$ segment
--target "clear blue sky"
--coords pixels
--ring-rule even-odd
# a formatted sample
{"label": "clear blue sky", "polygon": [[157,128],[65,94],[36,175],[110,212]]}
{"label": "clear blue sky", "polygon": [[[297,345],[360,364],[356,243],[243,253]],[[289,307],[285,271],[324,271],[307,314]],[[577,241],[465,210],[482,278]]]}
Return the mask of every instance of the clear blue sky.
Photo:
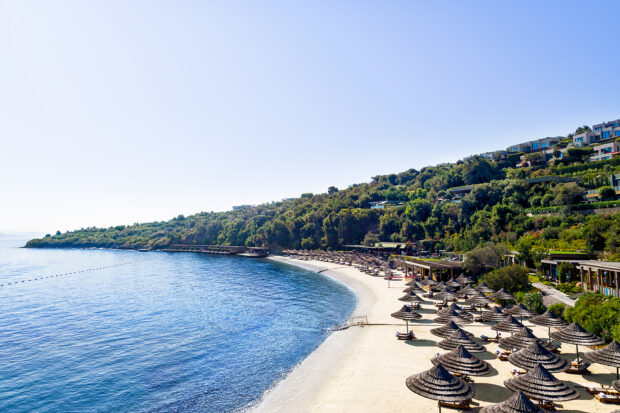
{"label": "clear blue sky", "polygon": [[50,231],[167,219],[180,214],[229,209],[232,205],[264,202],[366,181],[372,176],[445,162],[540,137],[565,135],[580,125],[620,118],[620,56],[618,52],[620,2],[524,1],[304,1],[56,1],[0,0],[0,191],[0,231]]}

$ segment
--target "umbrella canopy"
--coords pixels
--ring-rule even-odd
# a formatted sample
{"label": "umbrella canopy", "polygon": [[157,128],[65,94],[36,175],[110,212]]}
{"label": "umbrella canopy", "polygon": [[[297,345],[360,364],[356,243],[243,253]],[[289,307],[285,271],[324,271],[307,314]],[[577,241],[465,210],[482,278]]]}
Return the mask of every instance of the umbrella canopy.
{"label": "umbrella canopy", "polygon": [[422,315],[413,310],[408,306],[407,305],[403,305],[400,310],[391,314],[392,317],[396,318],[403,319],[404,316],[408,316],[409,314],[413,314],[417,319],[422,318]]}
{"label": "umbrella canopy", "polygon": [[579,357],[579,345],[594,346],[604,344],[603,340],[582,328],[578,323],[573,322],[569,326],[550,334],[550,337],[566,344],[573,344],[576,346],[577,362],[580,362]]}
{"label": "umbrella canopy", "polygon": [[543,326],[553,327],[557,328],[566,327],[567,323],[557,316],[551,312],[547,310],[542,314],[534,317],[529,320],[532,324]]}
{"label": "umbrella canopy", "polygon": [[422,288],[423,285],[416,281],[412,281],[414,282],[409,283],[410,286],[402,291],[405,293],[413,292],[418,293],[423,293],[427,292]]}
{"label": "umbrella canopy", "polygon": [[480,317],[480,321],[494,321],[498,322],[503,320],[507,317],[499,307],[494,307],[489,311],[484,311]]}
{"label": "umbrella canopy", "polygon": [[483,292],[481,293],[488,294],[496,292],[488,286],[486,283],[483,282],[474,287],[477,291]]}
{"label": "umbrella canopy", "polygon": [[551,312],[547,310],[542,314],[534,317],[529,320],[533,324],[541,326],[548,326],[548,341],[551,342],[551,327],[558,328],[562,328],[567,326],[567,323],[557,316]]}
{"label": "umbrella canopy", "polygon": [[423,302],[424,300],[418,296],[412,291],[397,299],[401,301],[416,302]]}
{"label": "umbrella canopy", "polygon": [[475,291],[467,300],[467,302],[478,305],[483,304],[487,304],[492,302],[493,301],[486,296],[481,292],[476,290]]}
{"label": "umbrella canopy", "polygon": [[540,408],[530,401],[523,393],[519,391],[503,402],[495,404],[485,407],[480,410],[480,413],[547,413],[541,408]]}
{"label": "umbrella canopy", "polygon": [[609,344],[601,349],[585,353],[584,355],[590,360],[596,363],[613,367],[615,367],[617,371],[617,379],[619,378],[620,358],[620,345],[617,341],[613,341]]}
{"label": "umbrella canopy", "polygon": [[441,327],[435,328],[430,330],[430,333],[436,336],[443,338],[447,338],[451,336],[456,331],[461,331],[469,337],[473,338],[474,334],[462,329],[453,321],[450,321]]}
{"label": "umbrella canopy", "polygon": [[515,332],[520,330],[525,327],[523,324],[510,315],[504,317],[504,319],[499,323],[491,327],[492,330],[504,332]]}
{"label": "umbrella canopy", "polygon": [[528,397],[538,400],[559,401],[564,401],[573,400],[579,398],[579,394],[563,382],[558,380],[542,365],[539,364],[523,375],[504,381],[504,385],[512,391],[521,391]]}
{"label": "umbrella canopy", "polygon": [[460,345],[461,345],[468,350],[475,353],[482,352],[486,351],[485,347],[475,342],[475,341],[462,331],[455,331],[452,335],[436,344],[436,345],[445,350],[451,350],[456,349]]}
{"label": "umbrella canopy", "polygon": [[470,286],[472,285],[467,285],[467,286],[459,290],[458,293],[462,295],[470,295],[475,294],[477,290],[472,287]]}
{"label": "umbrella canopy", "polygon": [[454,310],[455,309],[450,309],[447,313],[436,318],[432,321],[442,324],[444,324],[450,321],[453,321],[458,324],[468,324],[472,322],[473,317],[469,314],[464,312],[460,313]]}
{"label": "umbrella canopy", "polygon": [[459,289],[463,286],[461,284],[457,282],[454,278],[451,278],[450,280],[445,283],[448,287],[455,289]]}
{"label": "umbrella canopy", "polygon": [[473,283],[473,280],[469,277],[462,273],[460,276],[456,278],[456,281],[461,284],[469,284]]}
{"label": "umbrella canopy", "polygon": [[458,298],[458,297],[450,288],[446,287],[445,290],[444,290],[433,295],[433,299],[444,300],[454,300]]}
{"label": "umbrella canopy", "polygon": [[494,293],[489,296],[490,298],[504,300],[510,300],[514,301],[515,299],[513,295],[509,293],[503,288],[501,288],[501,289]]}
{"label": "umbrella canopy", "polygon": [[508,361],[516,366],[527,370],[531,370],[541,363],[549,372],[562,372],[571,367],[571,364],[565,359],[551,352],[543,346],[541,345],[539,341],[534,341],[533,343],[522,349],[508,356]]}
{"label": "umbrella canopy", "polygon": [[411,376],[406,379],[406,386],[413,392],[429,399],[447,402],[459,403],[471,399],[474,395],[474,389],[470,384],[448,372],[443,366],[439,364],[428,370]]}
{"label": "umbrella canopy", "polygon": [[531,344],[535,341],[539,340],[542,345],[551,350],[550,345],[537,338],[528,327],[523,327],[519,332],[515,334],[510,337],[502,338],[499,341],[500,345],[508,348],[512,348],[521,349],[526,347]]}
{"label": "umbrella canopy", "polygon": [[407,305],[403,305],[403,307],[398,311],[391,314],[392,317],[406,321],[406,328],[408,332],[408,322],[411,321],[422,318],[422,315],[413,310]]}
{"label": "umbrella canopy", "polygon": [[458,345],[455,349],[447,353],[434,358],[431,360],[434,365],[440,364],[446,368],[450,372],[462,374],[469,376],[481,376],[489,374],[491,371],[491,366],[485,361],[479,359],[473,355],[462,345]]}
{"label": "umbrella canopy", "polygon": [[463,309],[459,305],[455,303],[451,303],[450,305],[437,312],[437,315],[441,316],[447,314],[449,314],[451,310],[453,310],[459,314],[463,312]]}
{"label": "umbrella canopy", "polygon": [[431,278],[426,278],[421,281],[423,285],[429,285],[433,286],[438,284],[439,283]]}
{"label": "umbrella canopy", "polygon": [[532,317],[533,317],[537,314],[527,309],[523,304],[519,304],[511,307],[505,310],[504,311],[505,314],[513,315],[514,316],[518,316],[522,318],[527,317],[527,318]]}

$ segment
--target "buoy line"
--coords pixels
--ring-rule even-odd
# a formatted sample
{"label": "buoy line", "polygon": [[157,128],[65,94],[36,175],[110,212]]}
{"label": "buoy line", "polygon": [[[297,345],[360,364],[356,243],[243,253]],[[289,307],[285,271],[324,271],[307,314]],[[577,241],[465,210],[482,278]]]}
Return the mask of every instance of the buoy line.
{"label": "buoy line", "polygon": [[75,274],[105,269],[127,265],[134,263],[138,261],[133,261],[117,264],[105,266],[89,268],[81,270],[69,272],[50,275],[23,280],[15,281],[0,283],[0,287],[8,286],[13,285],[25,283],[34,281],[38,281],[52,278],[65,276]]}

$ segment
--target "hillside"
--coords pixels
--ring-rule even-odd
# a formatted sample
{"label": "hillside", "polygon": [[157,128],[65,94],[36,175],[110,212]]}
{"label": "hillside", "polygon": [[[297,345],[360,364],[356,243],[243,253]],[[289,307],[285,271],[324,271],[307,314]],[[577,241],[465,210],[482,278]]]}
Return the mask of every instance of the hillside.
{"label": "hillside", "polygon": [[[409,170],[401,173],[374,177],[369,183],[356,184],[342,190],[332,187],[324,194],[303,194],[297,199],[216,213],[210,212],[163,221],[106,228],[87,228],[28,241],[27,247],[78,247],[161,248],[177,243],[264,246],[275,248],[335,248],[349,244],[373,244],[380,241],[413,242],[431,250],[438,249],[466,251],[488,242],[502,242],[512,246],[521,243],[547,248],[601,251],[610,256],[618,256],[619,249],[620,218],[618,213],[603,216],[582,214],[583,210],[598,206],[617,206],[619,201],[584,205],[588,189],[598,198],[614,199],[605,186],[610,174],[620,172],[620,158],[588,163],[583,159],[573,159],[569,165],[562,159],[548,162],[537,160],[535,154],[502,154],[491,160],[478,156],[455,163]],[[388,201],[378,208],[369,208],[372,201]]]}

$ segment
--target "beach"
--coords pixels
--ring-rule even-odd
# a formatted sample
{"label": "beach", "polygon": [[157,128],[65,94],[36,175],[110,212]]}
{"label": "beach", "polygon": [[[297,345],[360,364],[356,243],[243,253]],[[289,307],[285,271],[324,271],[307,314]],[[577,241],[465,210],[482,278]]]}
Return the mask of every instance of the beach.
{"label": "beach", "polygon": [[[422,303],[422,319],[409,324],[418,339],[413,341],[400,341],[395,338],[396,330],[405,331],[405,325],[389,315],[404,305],[396,299],[403,295],[404,281],[399,280],[388,282],[381,277],[374,277],[364,274],[353,267],[315,261],[302,261],[284,257],[271,257],[271,259],[299,266],[328,276],[348,286],[357,296],[358,302],[353,316],[367,316],[369,325],[352,327],[332,334],[308,357],[264,395],[263,399],[250,410],[254,412],[372,412],[383,411],[388,412],[437,411],[437,402],[422,397],[408,390],[405,384],[406,377],[433,367],[431,360],[437,353],[446,353],[435,345],[440,339],[428,331],[440,325],[431,322],[436,315],[434,306],[428,301]],[[506,400],[513,394],[502,382],[511,378],[512,364],[496,359],[495,350],[499,348],[497,343],[486,343],[487,352],[474,354],[492,365],[494,371],[488,376],[474,377],[475,396],[470,411],[477,411],[481,407]],[[603,383],[609,384],[615,377],[615,369],[597,364],[591,364],[591,377],[557,372],[554,376],[576,389],[581,397],[574,401],[560,402],[561,411],[580,412],[611,412],[617,409],[613,404],[601,404],[582,388]],[[494,335],[489,325],[475,324],[462,326],[479,338],[481,334]],[[525,323],[537,337],[546,338],[548,329]],[[562,354],[573,360],[574,346],[562,345]]]}

